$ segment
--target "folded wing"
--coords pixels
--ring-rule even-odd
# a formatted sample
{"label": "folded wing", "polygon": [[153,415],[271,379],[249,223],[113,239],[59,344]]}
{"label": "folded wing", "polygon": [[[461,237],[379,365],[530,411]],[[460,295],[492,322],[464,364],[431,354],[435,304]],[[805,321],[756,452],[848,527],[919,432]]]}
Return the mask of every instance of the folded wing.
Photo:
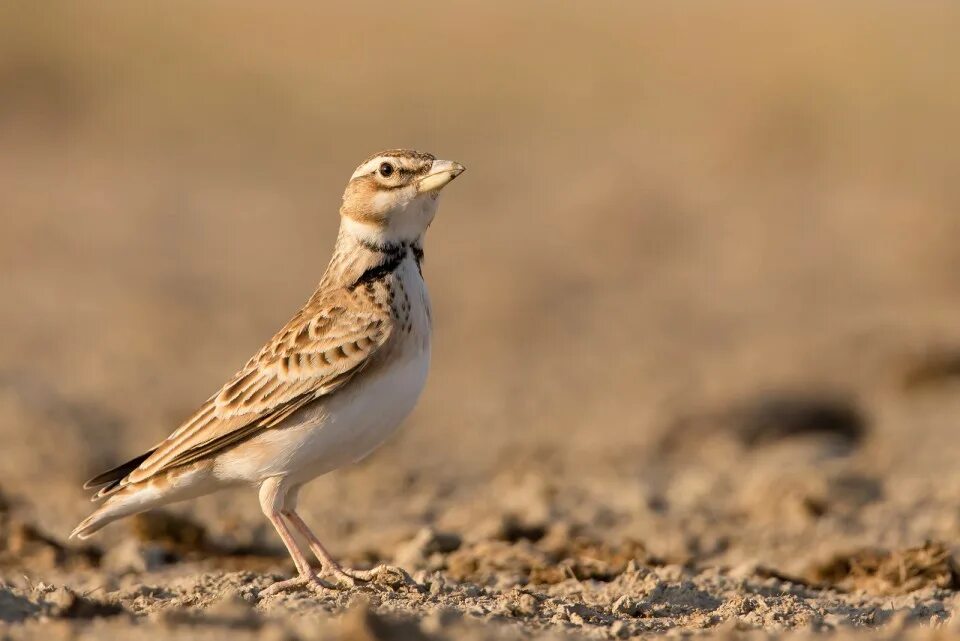
{"label": "folded wing", "polygon": [[[390,313],[383,308],[356,308],[348,292],[339,292],[320,301],[312,301],[300,312],[225,385],[202,405],[196,413],[148,454],[129,463],[140,463],[123,478],[98,476],[87,484],[93,486],[109,483],[97,496],[104,496],[128,484],[140,482],[168,469],[212,455],[263,430],[274,428],[299,408],[338,389],[370,362],[371,358],[389,339],[391,328]],[[128,464],[114,469],[126,472],[131,469]]]}

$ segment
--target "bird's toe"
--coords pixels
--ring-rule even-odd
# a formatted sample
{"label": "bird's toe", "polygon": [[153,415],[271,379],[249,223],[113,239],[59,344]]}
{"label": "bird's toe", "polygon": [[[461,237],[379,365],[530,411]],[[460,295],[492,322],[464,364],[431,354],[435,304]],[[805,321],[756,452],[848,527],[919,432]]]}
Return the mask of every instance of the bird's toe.
{"label": "bird's toe", "polygon": [[287,592],[292,592],[304,590],[309,590],[313,591],[334,589],[336,587],[324,581],[314,573],[307,575],[302,575],[286,580],[276,582],[266,588],[259,593],[260,598],[273,596]]}
{"label": "bird's toe", "polygon": [[340,583],[353,587],[359,582],[366,583],[374,583],[394,587],[405,584],[409,585],[415,583],[406,571],[399,567],[382,564],[368,570],[360,570],[337,568],[332,571]]}

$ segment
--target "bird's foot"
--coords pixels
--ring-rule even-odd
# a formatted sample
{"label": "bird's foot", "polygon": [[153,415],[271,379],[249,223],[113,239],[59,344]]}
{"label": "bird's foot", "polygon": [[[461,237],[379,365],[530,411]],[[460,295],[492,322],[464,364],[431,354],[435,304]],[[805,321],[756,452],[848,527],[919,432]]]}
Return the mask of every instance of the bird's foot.
{"label": "bird's foot", "polygon": [[280,593],[303,590],[309,590],[314,591],[336,589],[336,586],[330,584],[324,581],[315,573],[311,572],[310,574],[302,574],[291,579],[276,582],[259,592],[260,597],[274,596]]}
{"label": "bird's foot", "polygon": [[339,584],[354,587],[359,583],[375,583],[393,587],[404,584],[414,584],[413,580],[408,573],[399,567],[381,564],[369,570],[357,570],[335,566],[329,568],[329,572],[336,578]]}

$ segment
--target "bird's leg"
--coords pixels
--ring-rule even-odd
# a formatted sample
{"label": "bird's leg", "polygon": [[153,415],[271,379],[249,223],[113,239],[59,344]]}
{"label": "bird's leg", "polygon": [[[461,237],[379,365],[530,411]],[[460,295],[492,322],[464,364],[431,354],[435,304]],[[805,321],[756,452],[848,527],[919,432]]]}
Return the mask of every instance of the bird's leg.
{"label": "bird's leg", "polygon": [[284,514],[298,531],[306,538],[310,549],[321,563],[321,571],[328,571],[341,582],[351,586],[355,585],[355,581],[369,582],[386,575],[394,577],[388,583],[405,583],[410,581],[409,576],[405,571],[398,567],[381,564],[369,570],[357,570],[343,568],[330,554],[325,547],[298,514],[293,510],[284,510]]}
{"label": "bird's leg", "polygon": [[266,515],[276,529],[293,560],[299,575],[290,579],[276,582],[261,592],[263,596],[274,595],[288,590],[309,587],[333,588],[333,586],[322,581],[310,565],[309,561],[297,545],[295,540],[286,525],[282,520],[279,513]]}
{"label": "bird's leg", "polygon": [[280,506],[283,502],[283,498],[280,492],[280,484],[273,479],[269,479],[261,486],[260,493],[261,507],[265,515],[274,527],[284,544],[294,563],[298,573],[297,577],[288,580],[276,582],[261,592],[264,597],[292,589],[304,587],[319,588],[331,588],[334,587],[322,581],[312,568],[308,559],[301,549],[281,516]]}

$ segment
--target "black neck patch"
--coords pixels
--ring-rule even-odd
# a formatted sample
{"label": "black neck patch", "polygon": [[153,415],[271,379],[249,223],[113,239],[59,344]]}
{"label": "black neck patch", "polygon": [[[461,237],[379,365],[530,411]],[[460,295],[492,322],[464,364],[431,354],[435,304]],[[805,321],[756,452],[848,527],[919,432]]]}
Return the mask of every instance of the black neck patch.
{"label": "black neck patch", "polygon": [[424,255],[423,249],[416,243],[408,243],[404,242],[379,244],[365,239],[358,239],[361,245],[368,250],[382,255],[381,262],[367,269],[349,288],[353,290],[362,285],[379,280],[397,269],[407,255],[408,251],[412,253],[417,265],[418,271],[422,274],[421,266]]}
{"label": "black neck patch", "polygon": [[383,278],[397,269],[401,264],[407,253],[407,246],[403,245],[386,252],[382,252],[383,258],[380,262],[364,271],[360,276],[349,288],[353,290],[365,284],[374,282]]}
{"label": "black neck patch", "polygon": [[385,254],[390,254],[405,251],[407,244],[402,242],[396,243],[378,243],[361,237],[357,237],[357,240],[361,246],[370,251]]}
{"label": "black neck patch", "polygon": [[424,257],[424,253],[422,248],[418,245],[415,244],[410,246],[412,252],[416,261],[418,271],[422,278],[422,264]]}

